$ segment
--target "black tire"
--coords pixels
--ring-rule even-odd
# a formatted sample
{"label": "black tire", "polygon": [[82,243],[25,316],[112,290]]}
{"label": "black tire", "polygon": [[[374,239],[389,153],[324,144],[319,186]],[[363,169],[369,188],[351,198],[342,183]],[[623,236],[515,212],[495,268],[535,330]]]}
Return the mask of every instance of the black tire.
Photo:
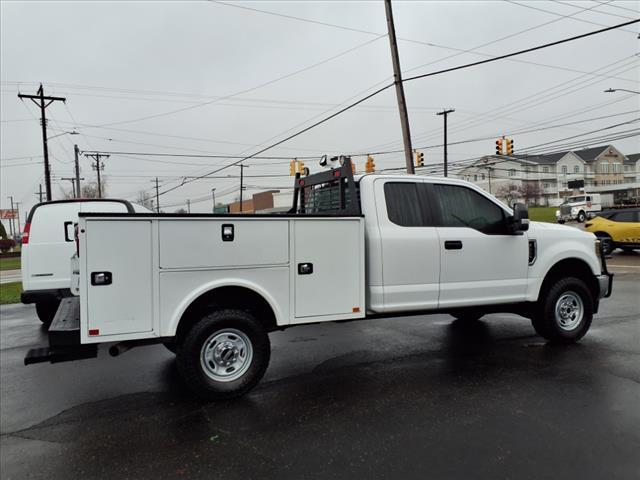
{"label": "black tire", "polygon": [[578,213],[577,220],[579,223],[583,223],[586,219],[586,216],[584,211],[581,211]]}
{"label": "black tire", "polygon": [[[551,281],[541,293],[536,310],[532,317],[532,323],[535,330],[539,335],[553,343],[574,343],[583,337],[589,329],[592,322],[594,301],[591,292],[582,280],[571,277]],[[573,315],[577,310],[573,310],[578,304],[583,316]],[[563,312],[567,317],[562,317]],[[557,309],[561,311],[556,313]]]}
{"label": "black tire", "polygon": [[595,234],[601,243],[601,250],[604,255],[609,255],[615,250],[615,246],[613,241],[611,237],[606,233],[602,232],[598,232]]}
{"label": "black tire", "polygon": [[37,316],[44,325],[50,325],[57,311],[58,307],[60,303],[60,299],[56,301],[38,302],[35,304]]}
{"label": "black tire", "polygon": [[[204,316],[178,342],[177,362],[178,370],[189,388],[200,397],[206,400],[222,400],[238,397],[248,392],[261,380],[268,366],[270,358],[270,342],[266,329],[250,314],[242,310],[230,309],[223,309]],[[236,336],[242,342],[250,342],[250,349],[248,345],[245,351],[247,364],[238,368],[245,371],[237,378],[223,381],[213,378],[215,374],[207,371],[207,366],[223,368],[211,358],[207,361],[201,360],[208,345],[219,345],[218,349],[211,347],[211,352],[219,351],[221,355],[220,362],[228,358],[236,358],[241,357],[242,348],[235,353],[231,348],[221,348],[226,342],[222,341],[211,343],[217,335],[233,336],[233,332],[240,332]],[[228,374],[225,370],[222,375]]]}

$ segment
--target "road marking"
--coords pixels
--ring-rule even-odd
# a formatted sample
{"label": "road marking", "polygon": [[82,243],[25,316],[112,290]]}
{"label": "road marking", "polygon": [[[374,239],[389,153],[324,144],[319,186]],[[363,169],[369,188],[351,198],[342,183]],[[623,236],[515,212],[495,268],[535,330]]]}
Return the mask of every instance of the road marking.
{"label": "road marking", "polygon": [[640,268],[640,266],[630,265],[625,265],[611,264],[607,264],[607,267],[627,268]]}

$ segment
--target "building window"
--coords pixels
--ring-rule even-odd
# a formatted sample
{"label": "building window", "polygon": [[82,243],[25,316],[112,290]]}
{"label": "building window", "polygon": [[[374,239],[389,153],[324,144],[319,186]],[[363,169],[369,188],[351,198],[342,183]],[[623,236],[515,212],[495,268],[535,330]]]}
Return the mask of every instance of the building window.
{"label": "building window", "polygon": [[617,163],[613,163],[613,173],[620,173],[621,171],[621,164],[616,162]]}
{"label": "building window", "polygon": [[568,166],[564,165],[562,167],[562,172],[563,174],[567,174],[567,167]]}
{"label": "building window", "polygon": [[478,175],[476,175],[478,174],[474,175],[474,181],[477,181],[478,179]]}
{"label": "building window", "polygon": [[515,169],[510,169],[509,172],[509,176],[512,177],[516,175],[516,173]]}
{"label": "building window", "polygon": [[600,173],[604,174],[608,174],[609,172],[609,164],[607,163],[601,163],[600,166]]}
{"label": "building window", "polygon": [[549,183],[544,183],[543,186],[544,189],[548,189],[549,187]]}
{"label": "building window", "polygon": [[627,172],[629,171],[629,165],[625,165],[624,167],[624,171]]}
{"label": "building window", "polygon": [[548,166],[544,166],[543,169],[543,173],[549,173],[549,168]]}
{"label": "building window", "polygon": [[526,176],[527,175],[530,173],[530,170],[528,166],[524,168],[524,172]]}
{"label": "building window", "polygon": [[483,174],[485,173],[481,174],[481,180],[485,180],[485,174]]}
{"label": "building window", "polygon": [[580,170],[580,167],[577,165],[575,165],[573,169],[573,172],[576,174],[578,174]]}

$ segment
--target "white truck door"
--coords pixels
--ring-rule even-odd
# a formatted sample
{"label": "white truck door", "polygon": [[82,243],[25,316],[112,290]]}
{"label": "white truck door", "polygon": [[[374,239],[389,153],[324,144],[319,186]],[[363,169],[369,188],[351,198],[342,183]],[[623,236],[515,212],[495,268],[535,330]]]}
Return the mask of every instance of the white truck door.
{"label": "white truck door", "polygon": [[364,234],[362,221],[359,217],[339,219],[297,219],[293,221],[295,252],[295,260],[292,266],[294,279],[295,318],[299,319],[311,317],[342,316],[363,316],[365,311],[364,296]]}
{"label": "white truck door", "polygon": [[434,201],[438,207],[438,231],[440,239],[440,252],[441,258],[439,307],[444,308],[449,307],[513,302],[522,301],[525,295],[528,265],[528,238],[526,234],[520,235],[509,234],[506,227],[506,211],[492,200],[470,188],[462,185],[453,185],[433,184]]}
{"label": "white truck door", "polygon": [[438,308],[440,266],[439,239],[437,229],[434,225],[428,203],[427,184],[420,181],[399,179],[391,181],[380,179],[375,181],[374,188],[382,248],[384,312],[427,309]]}
{"label": "white truck door", "polygon": [[93,220],[89,218],[86,223],[85,243],[81,256],[86,255],[85,281],[85,291],[88,334],[92,337],[145,332],[151,332],[153,323],[152,299],[154,276],[152,266],[152,224],[150,220],[101,219]]}

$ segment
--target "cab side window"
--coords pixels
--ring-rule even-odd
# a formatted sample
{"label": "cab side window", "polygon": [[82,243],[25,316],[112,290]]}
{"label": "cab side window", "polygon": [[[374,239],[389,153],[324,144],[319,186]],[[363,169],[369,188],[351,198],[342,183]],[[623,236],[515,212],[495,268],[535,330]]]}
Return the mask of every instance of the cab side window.
{"label": "cab side window", "polygon": [[384,185],[385,199],[388,217],[391,222],[397,225],[405,227],[421,227],[434,226],[429,207],[427,185],[423,183],[403,182],[389,182]]}
{"label": "cab side window", "polygon": [[486,234],[507,234],[506,216],[504,210],[490,200],[471,189],[463,186],[451,185],[434,185],[435,200],[439,206],[439,220],[438,225],[444,227],[469,227]]}

